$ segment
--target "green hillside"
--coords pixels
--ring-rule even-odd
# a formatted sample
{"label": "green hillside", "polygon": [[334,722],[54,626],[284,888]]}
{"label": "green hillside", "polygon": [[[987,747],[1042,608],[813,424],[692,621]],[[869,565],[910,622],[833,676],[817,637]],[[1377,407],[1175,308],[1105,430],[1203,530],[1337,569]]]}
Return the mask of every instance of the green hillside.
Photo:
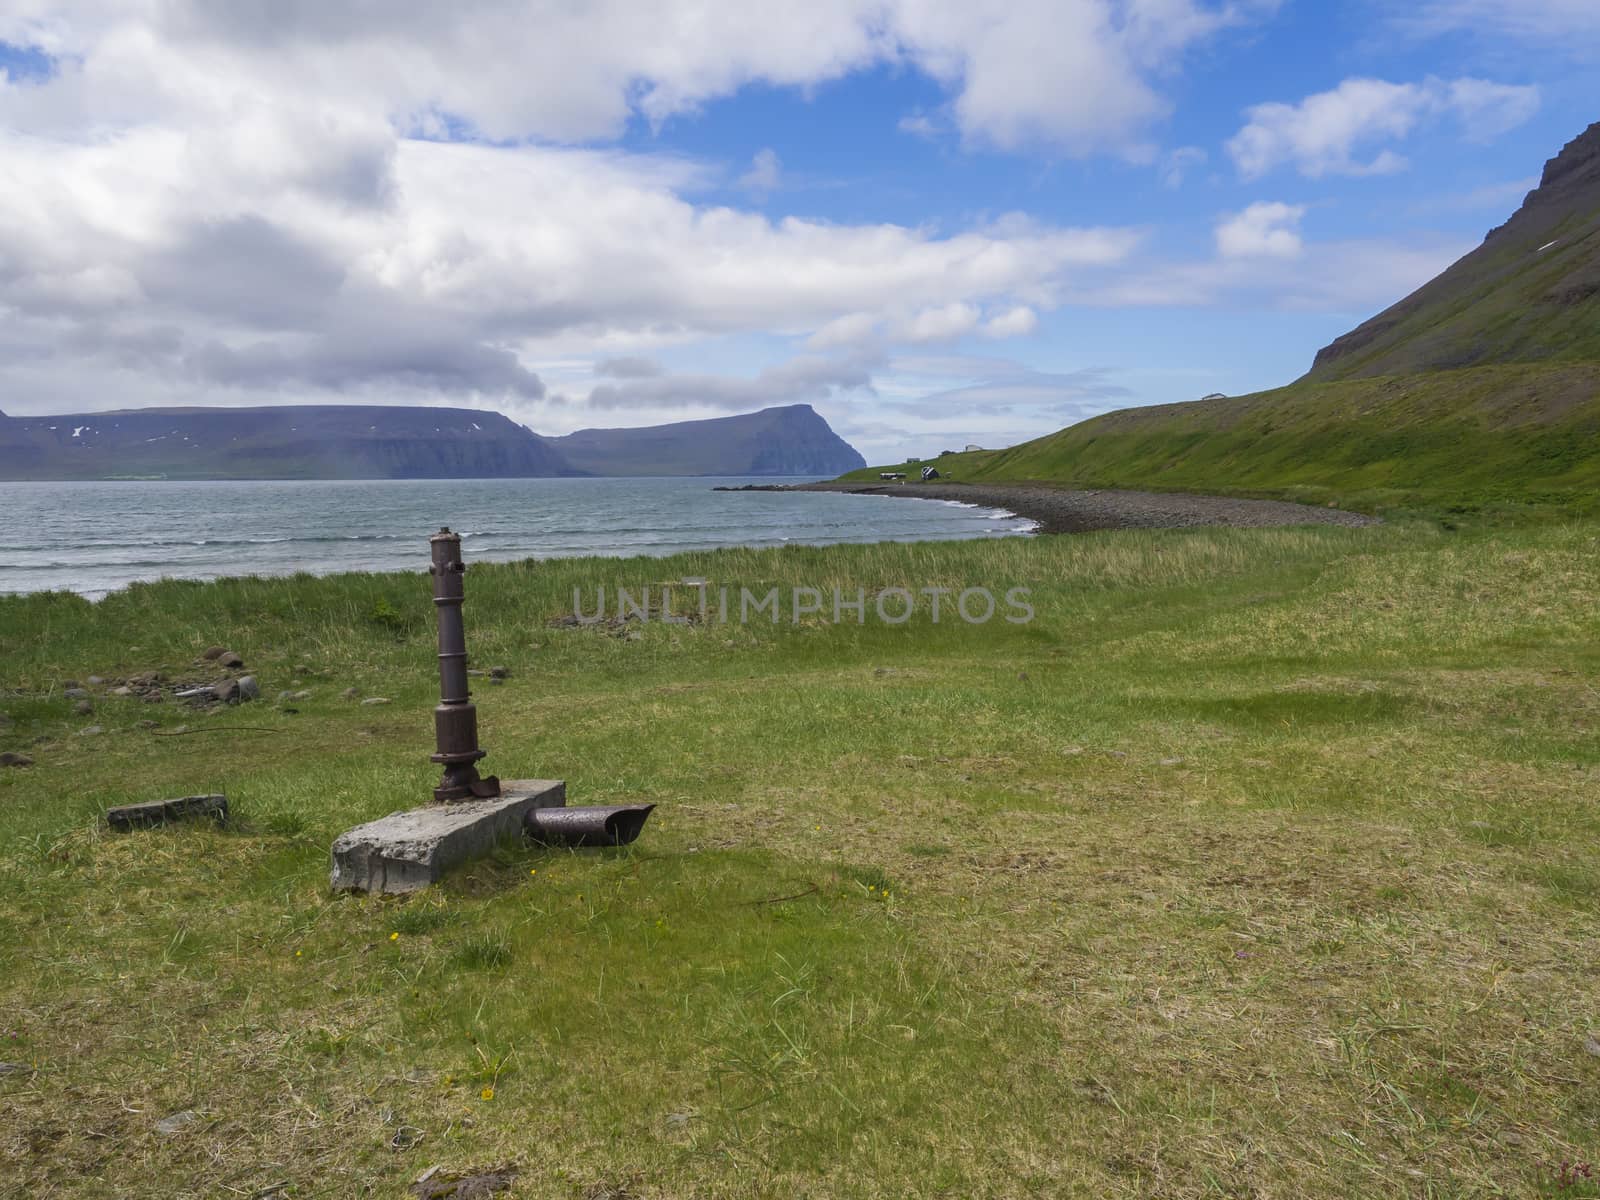
{"label": "green hillside", "polygon": [[970,456],[947,471],[953,478],[973,480],[1051,480],[1086,486],[1264,493],[1362,506],[1459,503],[1467,501],[1539,501],[1581,506],[1600,494],[1600,363],[1558,366],[1514,365],[1323,383],[1305,380],[1285,388],[1229,400],[1170,405],[1111,413],[1008,450]]}
{"label": "green hillside", "polygon": [[1359,507],[1542,503],[1582,509],[1600,506],[1600,124],[1595,124],[1547,164],[1540,184],[1510,221],[1489,234],[1484,244],[1421,289],[1323,349],[1309,375],[1287,387],[1248,396],[1132,409],[1107,414],[1007,450],[948,456],[936,460],[942,476],[965,481],[1042,481],[1065,485],[1258,494]]}

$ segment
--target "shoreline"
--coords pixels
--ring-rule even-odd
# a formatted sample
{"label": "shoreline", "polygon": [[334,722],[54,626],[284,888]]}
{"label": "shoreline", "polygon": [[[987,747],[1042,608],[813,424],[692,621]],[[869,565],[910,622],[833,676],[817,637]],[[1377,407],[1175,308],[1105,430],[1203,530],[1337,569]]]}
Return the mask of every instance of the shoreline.
{"label": "shoreline", "polygon": [[818,492],[957,502],[1003,510],[1019,518],[1034,521],[1040,534],[1066,534],[1120,529],[1222,526],[1245,528],[1313,524],[1359,527],[1381,524],[1380,518],[1335,508],[1319,507],[1286,501],[1247,499],[1184,493],[1157,493],[1109,489],[1068,489],[1039,484],[905,483],[828,482],[784,485],[751,485],[714,488],[719,491]]}

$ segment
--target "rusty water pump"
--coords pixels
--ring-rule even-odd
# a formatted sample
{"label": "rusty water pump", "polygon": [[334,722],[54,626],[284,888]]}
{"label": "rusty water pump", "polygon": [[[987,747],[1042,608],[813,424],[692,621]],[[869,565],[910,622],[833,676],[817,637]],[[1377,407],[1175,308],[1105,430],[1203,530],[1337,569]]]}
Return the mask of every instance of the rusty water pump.
{"label": "rusty water pump", "polygon": [[[437,611],[440,702],[434,710],[437,749],[430,761],[444,765],[443,777],[433,793],[435,801],[446,804],[496,797],[502,793],[498,776],[480,777],[476,765],[488,753],[479,746],[476,708],[470,697],[463,613],[465,564],[461,556],[461,537],[445,526],[430,538],[433,601]],[[589,847],[627,845],[637,837],[655,805],[545,807],[529,809],[524,818],[524,834],[531,840],[547,844]]]}

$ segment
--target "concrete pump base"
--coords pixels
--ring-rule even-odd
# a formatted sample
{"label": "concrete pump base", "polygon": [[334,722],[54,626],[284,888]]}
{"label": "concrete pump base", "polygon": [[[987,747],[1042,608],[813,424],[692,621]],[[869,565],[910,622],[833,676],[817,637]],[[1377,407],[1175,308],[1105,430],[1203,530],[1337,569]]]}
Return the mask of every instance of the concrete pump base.
{"label": "concrete pump base", "polygon": [[523,780],[502,783],[502,793],[495,798],[434,805],[394,813],[345,832],[333,843],[331,881],[334,890],[405,894],[437,883],[446,870],[488,852],[499,840],[521,836],[525,814],[535,808],[565,806],[565,781]]}

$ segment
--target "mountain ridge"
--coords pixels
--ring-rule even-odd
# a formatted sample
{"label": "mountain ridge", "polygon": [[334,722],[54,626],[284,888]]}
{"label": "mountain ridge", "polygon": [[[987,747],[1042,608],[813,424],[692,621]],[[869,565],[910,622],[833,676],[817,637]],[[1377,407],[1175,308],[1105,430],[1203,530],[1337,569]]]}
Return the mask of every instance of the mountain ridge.
{"label": "mountain ridge", "polygon": [[654,427],[581,431],[576,437],[585,462],[575,464],[558,446],[567,439],[543,437],[495,411],[436,407],[336,405],[247,407],[161,407],[35,417],[0,416],[0,480],[209,479],[513,478],[594,475],[834,474],[864,462],[807,404]]}
{"label": "mountain ridge", "polygon": [[751,414],[622,429],[583,429],[547,442],[576,467],[588,473],[618,476],[665,474],[692,475],[833,475],[866,466],[865,459],[838,436],[808,403],[767,408]]}

